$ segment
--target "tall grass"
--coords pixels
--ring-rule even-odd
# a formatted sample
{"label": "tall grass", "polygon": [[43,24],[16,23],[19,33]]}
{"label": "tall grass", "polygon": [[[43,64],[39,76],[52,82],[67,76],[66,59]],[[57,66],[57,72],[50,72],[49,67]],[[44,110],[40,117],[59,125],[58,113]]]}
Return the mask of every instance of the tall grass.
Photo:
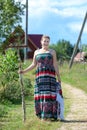
{"label": "tall grass", "polygon": [[60,66],[60,70],[62,81],[66,83],[70,84],[75,87],[79,88],[83,90],[87,93],[87,63],[74,63],[71,69],[69,69],[69,64],[66,62],[64,62],[63,66]]}

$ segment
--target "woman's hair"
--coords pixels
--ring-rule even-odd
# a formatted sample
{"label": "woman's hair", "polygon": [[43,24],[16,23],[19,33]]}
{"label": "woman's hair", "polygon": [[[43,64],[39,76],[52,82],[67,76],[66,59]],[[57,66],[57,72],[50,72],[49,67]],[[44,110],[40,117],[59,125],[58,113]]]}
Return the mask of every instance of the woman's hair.
{"label": "woman's hair", "polygon": [[46,35],[43,35],[41,38],[41,42],[43,39],[44,38],[48,38],[50,41],[50,37]]}

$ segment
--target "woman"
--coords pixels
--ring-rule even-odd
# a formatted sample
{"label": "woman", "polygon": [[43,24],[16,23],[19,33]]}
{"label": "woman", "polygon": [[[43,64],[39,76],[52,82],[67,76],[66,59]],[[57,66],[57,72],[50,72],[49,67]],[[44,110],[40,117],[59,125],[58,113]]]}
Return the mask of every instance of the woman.
{"label": "woman", "polygon": [[26,69],[19,72],[19,73],[23,73],[23,74],[31,70],[35,67],[37,68],[36,71],[35,88],[34,99],[35,97],[35,107],[36,115],[40,118],[45,120],[50,118],[53,119],[57,119],[57,113],[59,113],[58,102],[56,100],[56,75],[57,77],[59,82],[61,82],[60,76],[57,63],[56,57],[56,53],[53,49],[49,49],[50,37],[48,36],[43,35],[41,39],[41,42],[42,48],[37,50],[34,52],[33,61],[31,65],[27,68]]}

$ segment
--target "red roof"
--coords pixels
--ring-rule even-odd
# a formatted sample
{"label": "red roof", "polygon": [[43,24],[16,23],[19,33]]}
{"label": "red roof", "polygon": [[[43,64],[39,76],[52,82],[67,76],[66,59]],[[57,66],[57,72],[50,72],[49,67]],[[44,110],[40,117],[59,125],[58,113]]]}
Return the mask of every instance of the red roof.
{"label": "red roof", "polygon": [[[41,43],[40,42],[42,35],[43,34],[28,34],[28,45],[26,46],[30,47],[30,48],[35,50],[36,49],[41,48]],[[16,45],[17,42],[16,41],[17,37],[13,36],[15,35],[12,35],[9,40],[8,46],[11,47],[16,47],[19,45]],[[25,47],[26,47],[25,42],[25,38],[24,40],[25,36],[25,33],[23,33],[22,37],[21,35],[21,41],[24,43],[21,43],[25,45],[22,46],[22,45],[19,46],[22,47],[24,46]]]}
{"label": "red roof", "polygon": [[85,54],[87,53],[83,52],[78,52],[74,58],[74,61],[79,61],[84,60]]}
{"label": "red roof", "polygon": [[28,34],[28,37],[33,43],[34,44],[38,47],[36,48],[41,48],[41,43],[40,42],[42,35],[40,34]]}

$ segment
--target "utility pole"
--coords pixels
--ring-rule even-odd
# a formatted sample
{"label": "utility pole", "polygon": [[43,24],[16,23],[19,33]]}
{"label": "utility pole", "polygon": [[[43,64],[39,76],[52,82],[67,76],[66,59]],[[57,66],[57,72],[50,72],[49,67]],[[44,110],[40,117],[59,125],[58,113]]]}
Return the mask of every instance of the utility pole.
{"label": "utility pole", "polygon": [[70,61],[69,68],[71,68],[73,63],[73,60],[76,54],[79,42],[80,42],[83,30],[86,22],[87,16],[87,12],[86,12],[84,20],[82,26],[78,39],[73,52],[72,56]]}
{"label": "utility pole", "polygon": [[[26,20],[25,24],[26,22],[25,28],[26,26],[25,31],[25,45],[26,47],[24,49],[24,63],[26,61],[27,57],[27,52],[28,38],[28,0],[26,0]],[[24,86],[23,81],[22,74],[19,74],[19,76],[21,88],[22,102],[23,116],[23,120],[25,123],[26,119],[26,107],[24,93]],[[19,70],[21,70],[21,61],[20,63]]]}
{"label": "utility pole", "polygon": [[[26,0],[26,22],[25,22],[26,24],[25,27],[26,25],[25,30],[25,44],[27,47],[28,43],[28,0]],[[24,62],[27,58],[27,48],[25,48],[24,51]]]}

